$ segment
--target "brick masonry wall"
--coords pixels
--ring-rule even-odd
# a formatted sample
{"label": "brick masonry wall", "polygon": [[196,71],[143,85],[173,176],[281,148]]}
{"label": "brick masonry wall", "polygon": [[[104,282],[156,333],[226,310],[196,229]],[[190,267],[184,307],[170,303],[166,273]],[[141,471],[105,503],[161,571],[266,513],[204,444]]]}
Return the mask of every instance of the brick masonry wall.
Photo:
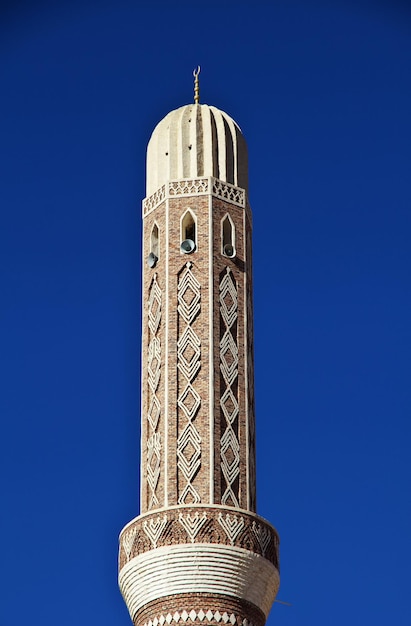
{"label": "brick masonry wall", "polygon": [[[166,204],[164,201],[143,221],[143,257],[142,261],[143,271],[142,318],[142,397],[141,410],[142,414],[141,425],[141,510],[145,511],[151,508],[157,508],[165,505],[165,456],[164,451],[165,437],[165,411],[166,385],[165,371],[166,351],[165,339],[166,323],[166,239]],[[150,390],[148,382],[148,354],[150,333],[148,316],[150,288],[155,275],[161,294],[161,318],[158,332],[161,346],[160,379],[156,395],[160,405],[160,413],[158,431],[161,437],[160,464],[160,474],[156,492],[158,499],[158,507],[150,505],[150,490],[147,481],[147,442],[150,432],[147,416],[150,406]],[[159,258],[156,267],[151,270],[147,264],[147,258],[151,250],[151,234],[155,223],[159,230]]]}
{"label": "brick masonry wall", "polygon": [[[182,503],[189,504],[195,501],[190,493],[181,501],[181,496],[185,485],[190,482],[201,503],[221,502],[227,486],[221,467],[221,439],[227,426],[220,404],[221,397],[226,387],[220,371],[220,341],[224,328],[221,321],[219,295],[221,278],[228,268],[237,292],[237,318],[233,334],[238,350],[238,375],[233,385],[233,390],[239,405],[238,417],[234,420],[233,427],[239,446],[239,474],[232,486],[235,499],[226,496],[225,504],[255,511],[255,476],[249,474],[249,455],[255,455],[254,448],[250,445],[247,419],[249,399],[247,390],[254,375],[252,365],[247,364],[247,347],[248,335],[252,334],[252,320],[249,313],[247,318],[246,293],[250,293],[251,277],[247,260],[251,252],[246,250],[246,242],[251,240],[244,231],[251,228],[243,208],[208,195],[172,198],[163,202],[144,218],[143,251],[143,314],[142,345],[142,487],[141,512]],[[177,344],[186,325],[178,311],[178,284],[187,267],[187,263],[191,264],[190,271],[200,286],[200,309],[191,325],[201,344],[200,367],[191,385],[202,401],[192,422],[201,440],[201,464],[191,481],[187,480],[178,468],[177,441],[187,423],[187,418],[177,403],[187,381],[178,369]],[[150,501],[151,490],[147,482],[147,441],[153,433],[147,418],[152,398],[148,377],[150,332],[148,319],[150,294],[154,276],[161,294],[161,319],[158,332],[161,349],[160,377],[156,396],[160,406],[160,416],[157,431],[161,438],[159,477],[155,491],[158,503]],[[194,253],[187,255],[181,253],[181,218],[189,208],[197,219],[197,246]],[[236,256],[232,259],[223,256],[221,249],[221,221],[228,213],[234,225]],[[151,234],[154,223],[158,225],[160,253],[156,268],[149,268],[146,261],[151,248]],[[214,467],[212,472],[214,484],[210,486],[210,419],[214,419]],[[214,398],[210,397],[210,376],[214,373]],[[213,270],[213,285],[210,293],[210,262]],[[232,462],[234,453],[229,447],[226,456]],[[188,461],[192,450],[190,443],[185,453]],[[211,373],[209,359],[210,353],[214,354]],[[210,402],[213,407],[214,416],[210,418]],[[212,239],[212,257],[210,257],[210,235]],[[211,233],[209,215],[210,207],[212,214]],[[151,456],[151,465],[155,465],[156,457]],[[169,480],[165,486],[166,472]],[[214,345],[210,347],[210,335]],[[247,333],[247,323],[251,330]],[[167,432],[165,427],[167,415]]]}
{"label": "brick masonry wall", "polygon": [[[247,488],[247,434],[246,430],[247,414],[247,406],[245,373],[246,367],[245,332],[245,307],[244,288],[246,280],[246,256],[244,232],[244,209],[219,199],[213,198],[213,234],[214,300],[214,342],[216,348],[214,354],[214,368],[219,374],[215,376],[215,394],[214,398],[215,416],[215,437],[214,441],[216,462],[214,471],[215,489],[215,503],[221,503],[226,484],[221,471],[221,438],[224,432],[226,421],[221,409],[220,402],[224,388],[224,383],[220,374],[220,355],[219,344],[221,338],[220,309],[219,297],[220,287],[220,278],[228,267],[232,273],[237,287],[238,307],[236,340],[238,351],[237,399],[239,404],[239,414],[235,430],[238,435],[239,447],[239,479],[234,490],[235,494],[238,498],[238,504],[231,499],[225,503],[234,506],[239,506],[244,509],[248,509]],[[230,216],[235,228],[235,244],[236,254],[234,258],[223,256],[221,248],[221,222],[226,215]],[[255,484],[249,486],[251,490],[255,490]]]}
{"label": "brick masonry wall", "polygon": [[[182,335],[187,325],[178,311],[177,291],[180,278],[189,264],[190,272],[200,286],[200,306],[198,314],[190,325],[200,341],[200,367],[191,385],[202,401],[192,422],[201,440],[201,464],[199,470],[190,481],[201,502],[210,502],[210,493],[209,414],[209,381],[210,373],[208,355],[210,350],[209,333],[209,312],[210,300],[209,293],[208,196],[193,197],[178,197],[169,200],[169,230],[168,234],[169,248],[169,342],[169,435],[168,439],[169,469],[168,491],[169,505],[178,504],[187,482],[177,465],[177,441],[187,424],[187,418],[177,403],[188,382],[177,367],[177,341]],[[197,239],[195,252],[187,255],[180,252],[181,237],[181,220],[187,210],[191,211],[197,220],[196,229]],[[183,503],[189,504],[194,500],[190,493]],[[186,300],[190,300],[192,293],[189,289]],[[190,347],[184,353],[190,357]],[[189,457],[190,448],[185,456]]]}
{"label": "brick masonry wall", "polygon": [[[163,626],[167,624],[230,624],[234,626],[263,626],[279,584],[279,538],[273,527],[255,514],[255,447],[251,227],[250,209],[244,206],[244,191],[236,188],[224,189],[220,180],[202,179],[165,186],[144,204],[146,210],[143,222],[143,257],[141,515],[127,525],[120,534],[119,583],[135,626]],[[189,209],[196,221],[196,250],[190,254],[181,253],[181,220]],[[235,234],[235,257],[229,258],[222,253],[222,221],[229,215]],[[153,226],[158,227],[159,251],[157,264],[150,268],[146,260],[152,248]]]}

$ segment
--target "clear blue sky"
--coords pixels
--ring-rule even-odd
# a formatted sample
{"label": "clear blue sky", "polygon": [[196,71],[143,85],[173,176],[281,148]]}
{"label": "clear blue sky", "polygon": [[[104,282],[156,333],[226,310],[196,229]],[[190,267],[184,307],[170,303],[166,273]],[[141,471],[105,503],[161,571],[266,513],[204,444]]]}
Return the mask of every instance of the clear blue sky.
{"label": "clear blue sky", "polygon": [[411,9],[405,2],[389,1],[167,2],[97,1],[69,2],[3,2],[0,17],[0,344],[1,584],[0,626],[126,626],[131,623],[117,587],[117,537],[121,527],[139,512],[140,284],[141,201],[145,194],[145,148],[153,127],[168,111],[192,101],[192,68],[201,64],[201,100],[225,110],[239,123],[249,143],[250,199],[254,214],[256,365],[259,511],[278,528],[282,541],[282,581],[279,597],[293,606],[274,605],[268,626],[409,626],[411,618],[409,595],[411,550],[410,266]]}

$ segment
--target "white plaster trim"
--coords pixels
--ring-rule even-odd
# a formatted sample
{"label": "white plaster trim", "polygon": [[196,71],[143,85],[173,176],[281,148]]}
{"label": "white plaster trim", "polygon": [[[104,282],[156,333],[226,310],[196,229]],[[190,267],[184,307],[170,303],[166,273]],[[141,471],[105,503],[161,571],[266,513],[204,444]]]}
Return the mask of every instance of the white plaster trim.
{"label": "white plaster trim", "polygon": [[210,193],[208,200],[209,220],[209,294],[208,302],[209,308],[209,431],[210,471],[210,504],[213,504],[214,500],[214,418],[214,362],[214,277],[213,254],[213,226],[212,197]]}
{"label": "white plaster trim", "polygon": [[119,585],[133,622],[138,610],[150,602],[162,597],[187,593],[206,593],[226,595],[250,602],[259,608],[267,617],[277,593],[279,585],[279,575],[277,569],[266,559],[249,551],[233,546],[205,544],[200,543],[165,546],[149,551],[131,559],[119,572]]}
{"label": "white plaster trim", "polygon": [[169,362],[168,364],[169,358],[169,201],[167,198],[166,203],[166,224],[165,243],[166,247],[165,256],[166,271],[165,292],[166,305],[165,318],[165,361],[164,384],[164,432],[165,436],[164,447],[164,503],[166,508],[168,505],[168,422],[168,408]]}

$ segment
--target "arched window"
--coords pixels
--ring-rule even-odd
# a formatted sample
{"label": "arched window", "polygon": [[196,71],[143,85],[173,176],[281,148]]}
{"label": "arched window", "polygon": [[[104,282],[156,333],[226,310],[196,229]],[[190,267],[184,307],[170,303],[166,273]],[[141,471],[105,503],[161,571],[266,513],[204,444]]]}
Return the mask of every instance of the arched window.
{"label": "arched window", "polygon": [[154,224],[151,231],[150,252],[153,253],[159,260],[159,231],[158,226],[155,222]]}
{"label": "arched window", "polygon": [[151,230],[150,241],[150,251],[147,258],[147,263],[150,268],[154,268],[156,265],[159,258],[159,231],[158,226],[155,222]]}
{"label": "arched window", "polygon": [[193,213],[188,209],[181,219],[181,240],[182,244],[188,241],[193,243],[192,249],[182,247],[182,252],[188,253],[194,250],[197,245],[196,219]]}
{"label": "arched window", "polygon": [[223,218],[221,226],[222,244],[222,253],[223,255],[231,258],[235,256],[235,228],[233,222],[228,214]]}

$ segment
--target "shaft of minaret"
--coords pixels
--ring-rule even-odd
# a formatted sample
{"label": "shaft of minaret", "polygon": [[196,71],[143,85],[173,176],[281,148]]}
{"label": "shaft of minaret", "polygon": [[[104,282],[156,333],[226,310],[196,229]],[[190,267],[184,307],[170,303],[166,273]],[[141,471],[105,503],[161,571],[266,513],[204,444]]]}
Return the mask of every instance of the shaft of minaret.
{"label": "shaft of minaret", "polygon": [[141,514],[130,522],[120,533],[119,584],[134,626],[225,624],[264,626],[279,586],[279,539],[274,527],[256,514],[252,270],[252,221],[248,198],[248,169],[246,144],[238,125],[225,113],[212,106],[194,103],[171,112],[156,126],[147,148],[147,188],[143,206],[143,294],[141,448]]}

